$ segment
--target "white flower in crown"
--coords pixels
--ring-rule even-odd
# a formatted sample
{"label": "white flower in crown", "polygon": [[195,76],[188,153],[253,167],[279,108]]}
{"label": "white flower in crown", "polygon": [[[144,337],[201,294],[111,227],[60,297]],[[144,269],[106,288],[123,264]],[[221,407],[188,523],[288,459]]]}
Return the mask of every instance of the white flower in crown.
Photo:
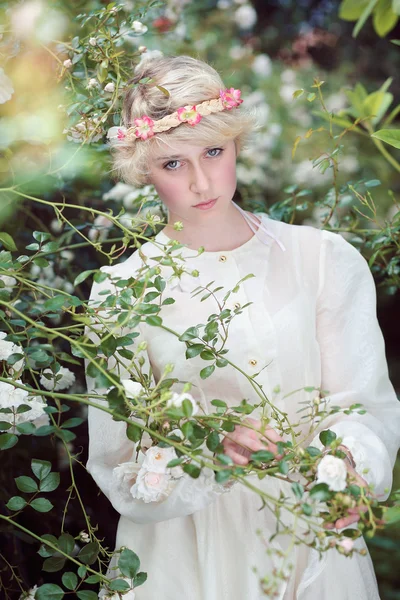
{"label": "white flower in crown", "polygon": [[[55,375],[50,368],[45,369],[40,379],[40,384],[46,389],[50,391],[57,391],[61,390],[66,389],[72,386],[75,381],[75,375],[70,369],[61,366],[58,372]],[[51,376],[48,378],[44,375]]]}
{"label": "white flower in crown", "polygon": [[192,406],[192,415],[196,415],[199,410],[199,406],[195,399],[188,393],[183,393],[179,394],[174,392],[171,398],[167,402],[167,407],[172,407],[181,408],[184,400],[188,400]]}
{"label": "white flower in crown", "polygon": [[346,466],[343,460],[329,454],[324,456],[318,464],[317,471],[317,483],[326,483],[331,491],[342,491],[346,488],[347,470]]}
{"label": "white flower in crown", "polygon": [[113,143],[119,143],[117,142],[122,141],[126,138],[126,134],[127,130],[126,127],[122,126],[113,126],[108,130],[107,134],[107,138]]}

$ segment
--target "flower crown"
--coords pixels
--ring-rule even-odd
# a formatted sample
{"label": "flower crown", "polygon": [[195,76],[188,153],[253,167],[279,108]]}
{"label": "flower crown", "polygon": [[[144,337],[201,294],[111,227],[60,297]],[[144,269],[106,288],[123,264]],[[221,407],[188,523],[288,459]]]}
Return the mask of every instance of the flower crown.
{"label": "flower crown", "polygon": [[179,108],[173,113],[155,121],[146,115],[143,115],[139,118],[134,119],[134,126],[129,128],[121,127],[113,127],[109,129],[107,136],[111,142],[122,142],[126,140],[141,140],[145,141],[151,138],[157,133],[165,132],[182,124],[187,123],[192,126],[200,122],[203,116],[238,107],[244,101],[240,98],[241,90],[232,88],[221,90],[219,98],[204,101],[196,105],[190,106],[190,105]]}

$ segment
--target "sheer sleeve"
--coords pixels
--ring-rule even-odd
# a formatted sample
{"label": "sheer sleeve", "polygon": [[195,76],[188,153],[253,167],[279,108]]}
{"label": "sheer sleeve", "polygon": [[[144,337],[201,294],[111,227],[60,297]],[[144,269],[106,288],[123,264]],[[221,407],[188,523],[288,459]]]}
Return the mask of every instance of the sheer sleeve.
{"label": "sheer sleeve", "polygon": [[392,485],[392,472],[399,444],[400,422],[400,405],[388,375],[384,341],[376,314],[376,291],[374,281],[367,263],[360,253],[339,235],[323,230],[320,259],[320,281],[317,308],[317,337],[320,348],[322,389],[328,391],[331,406],[349,407],[357,402],[363,404],[367,414],[335,414],[323,423],[323,429],[329,428],[343,439],[343,443],[353,453],[357,470],[374,488],[380,499],[386,499]]}
{"label": "sheer sleeve", "polygon": [[[136,456],[136,446],[126,435],[126,422],[113,420],[110,414],[98,408],[90,406],[88,415],[89,433],[89,456],[86,468],[115,509],[123,516],[137,523],[148,523],[166,520],[191,514],[203,508],[215,500],[223,493],[229,491],[229,485],[220,485],[215,482],[213,470],[208,469],[204,470],[196,480],[186,474],[175,480],[174,485],[166,498],[160,501],[145,502],[132,497],[129,487],[120,476],[121,470],[116,467],[132,465]],[[107,279],[99,284],[94,282],[88,305],[94,308],[102,304],[107,296],[100,292],[115,289],[111,281]],[[103,267],[102,272],[109,272],[113,278],[132,276],[132,268],[127,275],[121,265],[115,267]],[[87,327],[86,334],[95,344],[99,344],[99,337],[96,332],[103,327],[93,321],[91,327]],[[87,389],[103,396],[106,392],[106,388],[97,389],[94,379],[86,373]],[[118,365],[117,375],[122,379],[130,379],[129,366],[125,360],[125,366]],[[147,374],[152,382],[151,369],[147,353],[145,350],[142,355],[144,360],[142,371]],[[134,339],[134,345],[128,348],[133,350],[144,340],[140,325],[136,328],[140,335]],[[113,371],[116,367],[116,361],[113,355],[108,361],[108,370]],[[120,328],[118,332],[114,331],[114,335],[125,335],[129,332]],[[90,397],[98,404],[108,406],[106,401]],[[104,320],[106,317],[107,309],[103,307],[100,313]]]}

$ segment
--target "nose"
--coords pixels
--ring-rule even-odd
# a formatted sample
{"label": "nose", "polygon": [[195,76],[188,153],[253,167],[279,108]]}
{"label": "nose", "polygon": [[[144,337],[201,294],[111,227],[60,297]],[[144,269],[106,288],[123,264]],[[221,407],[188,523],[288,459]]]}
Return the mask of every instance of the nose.
{"label": "nose", "polygon": [[204,194],[208,191],[209,187],[209,179],[207,173],[203,165],[197,164],[193,164],[191,173],[190,190],[197,194]]}

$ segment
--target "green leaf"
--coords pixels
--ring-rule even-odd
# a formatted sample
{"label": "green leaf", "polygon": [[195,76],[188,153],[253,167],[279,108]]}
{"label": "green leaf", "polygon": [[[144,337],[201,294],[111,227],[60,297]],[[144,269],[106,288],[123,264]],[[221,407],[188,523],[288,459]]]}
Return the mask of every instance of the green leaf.
{"label": "green leaf", "polygon": [[147,578],[147,573],[145,572],[139,572],[133,580],[133,585],[135,588],[141,585],[146,582]]}
{"label": "green leaf", "polygon": [[204,344],[194,344],[192,345],[186,349],[186,358],[188,359],[193,358],[197,356],[202,352],[204,348]]}
{"label": "green leaf", "polygon": [[126,434],[127,436],[132,442],[137,443],[141,439],[142,431],[137,425],[130,423],[128,425],[127,423]]}
{"label": "green leaf", "polygon": [[[392,5],[391,7],[394,12],[398,15],[400,15],[400,0],[392,0]],[[392,39],[391,41],[393,41]]]}
{"label": "green leaf", "polygon": [[16,251],[18,250],[13,239],[10,234],[9,234],[5,232],[0,232],[0,241],[6,250],[11,251]]}
{"label": "green leaf", "polygon": [[87,568],[85,566],[81,565],[78,569],[78,571],[77,572],[79,577],[83,579],[85,578],[87,572]]}
{"label": "green leaf", "polygon": [[13,424],[6,421],[0,421],[0,430],[7,430],[11,428]]}
{"label": "green leaf", "polygon": [[191,464],[186,464],[182,467],[184,471],[184,472],[188,474],[191,478],[197,479],[201,473],[201,469],[195,465]]}
{"label": "green leaf", "polygon": [[55,472],[51,473],[49,473],[49,475],[44,478],[40,483],[40,487],[39,488],[41,492],[50,492],[55,490],[59,486],[60,480],[60,474]]}
{"label": "green leaf", "polygon": [[218,434],[216,431],[212,431],[207,438],[206,443],[207,447],[211,452],[215,452],[220,443],[220,439]]}
{"label": "green leaf", "polygon": [[322,453],[321,452],[319,449],[312,446],[310,446],[305,450],[310,456],[314,457],[318,456]]}
{"label": "green leaf", "polygon": [[361,15],[368,3],[368,0],[343,0],[340,5],[339,12],[339,18],[349,21],[356,21]]}
{"label": "green leaf", "polygon": [[191,340],[199,337],[199,331],[197,327],[190,327],[179,337],[179,341],[189,341]]}
{"label": "green leaf", "polygon": [[0,434],[0,450],[6,450],[11,448],[17,444],[18,440],[18,436],[8,433],[3,433],[5,434]]}
{"label": "green leaf", "polygon": [[127,590],[131,588],[129,584],[126,580],[122,579],[116,579],[110,582],[109,588],[114,591],[120,591],[122,592]]}
{"label": "green leaf", "polygon": [[145,320],[146,323],[151,326],[157,326],[157,327],[162,325],[162,318],[158,316],[147,316]]}
{"label": "green leaf", "polygon": [[368,4],[366,5],[355,26],[352,34],[354,38],[357,37],[358,34],[373,11],[376,5],[379,0],[369,0]]}
{"label": "green leaf", "polygon": [[36,482],[30,477],[25,476],[22,476],[15,478],[15,481],[17,486],[20,491],[27,493],[33,493],[37,491],[38,487]]}
{"label": "green leaf", "polygon": [[217,471],[215,474],[215,479],[217,483],[222,484],[231,478],[231,471],[227,469],[222,469],[224,470]]}
{"label": "green leaf", "polygon": [[73,572],[68,571],[68,572],[63,573],[62,578],[62,582],[65,587],[70,590],[73,590],[77,587],[78,581],[77,575]]}
{"label": "green leaf", "polygon": [[89,584],[96,583],[100,582],[101,580],[100,576],[98,575],[91,575],[85,579],[85,583]]}
{"label": "green leaf", "polygon": [[230,456],[223,454],[217,454],[217,458],[222,464],[230,466],[234,464],[232,459]]}
{"label": "green leaf", "polygon": [[81,272],[75,279],[73,283],[74,287],[75,287],[84,281],[94,272],[96,272],[96,270],[88,270]]}
{"label": "green leaf", "polygon": [[22,509],[26,506],[27,502],[23,498],[18,496],[15,496],[11,498],[10,499],[6,505],[6,507],[13,511],[18,511]]}
{"label": "green leaf", "polygon": [[185,417],[189,418],[192,415],[193,411],[193,406],[190,400],[189,399],[185,399],[182,403],[182,409],[185,416]]}
{"label": "green leaf", "polygon": [[121,553],[120,557],[118,561],[118,567],[122,574],[130,579],[134,578],[138,572],[140,567],[140,560],[138,556],[131,550],[125,548]]}
{"label": "green leaf", "polygon": [[79,553],[77,557],[82,563],[89,565],[93,564],[97,559],[99,551],[99,546],[97,542],[90,542],[83,547]]}
{"label": "green leaf", "polygon": [[46,559],[43,564],[42,569],[43,570],[47,572],[56,572],[61,570],[64,566],[66,561],[66,557],[59,557],[55,556]]}
{"label": "green leaf", "polygon": [[65,421],[61,426],[63,429],[68,428],[73,428],[78,426],[82,424],[84,421],[82,418],[74,417]]}
{"label": "green leaf", "polygon": [[61,600],[64,596],[64,591],[58,585],[54,584],[44,584],[37,589],[35,596],[35,600]]}
{"label": "green leaf", "polygon": [[215,369],[215,365],[210,365],[204,368],[200,371],[200,376],[202,380],[206,379],[211,376]]}
{"label": "green leaf", "polygon": [[53,504],[48,500],[45,498],[35,498],[30,504],[31,507],[35,510],[42,513],[48,512],[53,508]]}
{"label": "green leaf", "polygon": [[303,485],[297,482],[293,482],[291,485],[291,487],[295,495],[298,499],[301,499],[304,493],[304,489]]}
{"label": "green leaf", "polygon": [[302,506],[302,511],[305,515],[310,516],[311,516],[313,511],[312,512],[312,507],[308,504],[307,503],[303,503]]}
{"label": "green leaf", "polygon": [[287,460],[281,460],[280,462],[279,460],[278,466],[280,473],[281,473],[285,475],[289,472],[289,464]]}
{"label": "green leaf", "polygon": [[375,132],[370,137],[376,138],[400,150],[400,129],[382,129]]}
{"label": "green leaf", "polygon": [[75,541],[72,535],[71,535],[67,533],[63,533],[58,539],[57,541],[57,545],[61,550],[67,554],[72,555],[75,545]]}
{"label": "green leaf", "polygon": [[293,99],[297,99],[299,97],[304,93],[304,89],[296,89],[292,94]]}
{"label": "green leaf", "polygon": [[21,423],[17,425],[16,426],[17,431],[22,434],[25,435],[30,435],[36,432],[36,428],[34,424],[31,422],[24,422],[26,423]]}
{"label": "green leaf", "polygon": [[48,461],[36,459],[32,459],[31,464],[31,468],[35,476],[40,480],[44,479],[50,472],[51,470],[51,463]]}
{"label": "green leaf", "polygon": [[379,1],[374,11],[373,18],[373,25],[376,32],[378,36],[383,37],[387,35],[396,25],[398,21],[399,17],[392,9],[392,4],[391,0],[379,0]]}
{"label": "green leaf", "polygon": [[212,405],[217,407],[226,408],[227,408],[227,403],[219,399],[213,399],[211,402]]}
{"label": "green leaf", "polygon": [[88,590],[81,590],[76,593],[77,597],[81,600],[98,600],[98,596],[94,591]]}
{"label": "green leaf", "polygon": [[315,500],[321,501],[325,501],[329,500],[332,496],[332,492],[329,489],[328,485],[325,483],[319,483],[314,486],[310,492],[310,497],[311,497]]}
{"label": "green leaf", "polygon": [[320,433],[319,438],[322,444],[326,447],[326,446],[330,446],[331,444],[337,437],[336,433],[328,429],[329,430],[325,430]]}
{"label": "green leaf", "polygon": [[393,95],[389,92],[384,93],[380,91],[377,91],[370,94],[364,102],[363,105],[363,111],[366,116],[374,115],[370,122],[375,125],[380,121],[386,112],[393,101]]}
{"label": "green leaf", "polygon": [[255,461],[256,462],[268,462],[274,459],[275,455],[271,452],[266,450],[261,450],[251,454],[251,460]]}

